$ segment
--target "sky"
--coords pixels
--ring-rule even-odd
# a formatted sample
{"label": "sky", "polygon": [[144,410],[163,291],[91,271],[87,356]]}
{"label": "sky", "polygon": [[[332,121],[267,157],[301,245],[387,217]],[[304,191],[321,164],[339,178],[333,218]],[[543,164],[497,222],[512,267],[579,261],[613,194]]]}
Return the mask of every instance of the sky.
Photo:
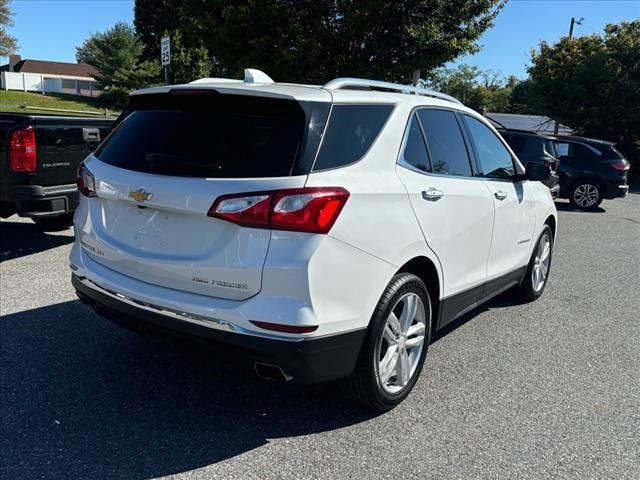
{"label": "sky", "polygon": [[[514,75],[520,78],[526,78],[526,66],[530,57],[530,50],[538,45],[541,39],[552,43],[567,34],[571,17],[585,17],[581,25],[576,25],[574,35],[599,33],[607,23],[612,23],[640,18],[640,0],[510,0],[495,20],[495,25],[485,33],[478,43],[481,48],[479,53],[458,58],[448,66],[454,66],[461,63],[476,65],[484,70],[494,70],[505,76]],[[75,62],[75,50],[91,33],[105,31],[118,21],[133,23],[133,0],[13,0],[11,6],[14,12],[15,26],[9,29],[9,33],[17,37],[22,58]],[[7,59],[0,57],[0,63],[6,63]]]}

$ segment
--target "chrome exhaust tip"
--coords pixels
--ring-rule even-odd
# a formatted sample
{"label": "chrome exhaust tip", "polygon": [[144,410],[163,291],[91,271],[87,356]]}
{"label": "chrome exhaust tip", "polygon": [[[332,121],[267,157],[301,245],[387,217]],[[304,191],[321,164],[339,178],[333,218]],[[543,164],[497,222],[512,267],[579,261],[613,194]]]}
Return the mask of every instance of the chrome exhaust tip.
{"label": "chrome exhaust tip", "polygon": [[278,366],[261,362],[254,362],[254,369],[258,377],[262,378],[262,379],[280,382],[287,382],[294,378],[288,375]]}

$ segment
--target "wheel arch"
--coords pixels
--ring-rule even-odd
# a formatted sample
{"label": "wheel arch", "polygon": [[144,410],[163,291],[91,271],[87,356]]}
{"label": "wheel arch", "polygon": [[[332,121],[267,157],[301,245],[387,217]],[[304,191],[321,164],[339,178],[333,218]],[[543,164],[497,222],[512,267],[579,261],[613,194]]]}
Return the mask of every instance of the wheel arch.
{"label": "wheel arch", "polygon": [[432,331],[435,330],[439,316],[441,289],[441,282],[437,267],[432,260],[425,256],[417,256],[403,264],[396,273],[411,273],[419,277],[425,284],[432,302]]}
{"label": "wheel arch", "polygon": [[557,221],[554,215],[549,215],[546,219],[544,223],[545,224],[549,226],[552,232],[553,236],[554,240],[555,239],[557,227]]}
{"label": "wheel arch", "polygon": [[573,189],[576,184],[581,182],[587,180],[596,184],[604,191],[605,185],[603,181],[595,175],[585,173],[578,176],[571,178],[568,183],[566,187],[566,194],[568,195],[571,190]]}

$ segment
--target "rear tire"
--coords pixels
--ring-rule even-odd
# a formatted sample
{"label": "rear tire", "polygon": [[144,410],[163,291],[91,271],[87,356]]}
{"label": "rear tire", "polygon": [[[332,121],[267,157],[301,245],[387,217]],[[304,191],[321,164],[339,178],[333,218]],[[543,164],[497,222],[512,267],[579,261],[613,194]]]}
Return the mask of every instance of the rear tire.
{"label": "rear tire", "polygon": [[597,181],[587,179],[577,181],[571,188],[569,194],[569,201],[574,208],[586,211],[595,209],[599,206],[603,199],[603,192],[602,188]]}
{"label": "rear tire", "polygon": [[383,293],[373,314],[354,372],[344,382],[347,393],[350,397],[368,408],[380,411],[390,410],[404,400],[410,393],[420,374],[425,360],[430,339],[432,316],[432,305],[428,291],[423,281],[415,275],[407,273],[396,274]]}
{"label": "rear tire", "polygon": [[48,217],[36,217],[32,218],[35,224],[43,230],[48,231],[52,231],[63,230],[69,228],[73,223],[73,219],[74,213],[70,212],[65,214]]}
{"label": "rear tire", "polygon": [[[533,252],[522,283],[515,289],[516,295],[524,301],[529,302],[533,301],[539,298],[543,293],[547,283],[550,270],[553,250],[553,235],[550,227],[545,225],[534,248]],[[544,246],[548,244],[548,250]]]}

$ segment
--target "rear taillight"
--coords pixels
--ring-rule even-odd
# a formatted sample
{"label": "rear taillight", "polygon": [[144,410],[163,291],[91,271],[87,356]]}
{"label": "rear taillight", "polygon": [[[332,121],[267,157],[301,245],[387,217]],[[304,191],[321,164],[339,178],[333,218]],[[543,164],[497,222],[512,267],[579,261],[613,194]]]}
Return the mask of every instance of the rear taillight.
{"label": "rear taillight", "polygon": [[629,170],[630,166],[631,165],[623,160],[621,160],[610,164],[613,169],[624,172],[625,171]]}
{"label": "rear taillight", "polygon": [[37,166],[36,139],[34,130],[31,126],[12,131],[9,140],[9,161],[10,169],[14,172],[21,172],[32,173],[36,172]]}
{"label": "rear taillight", "polygon": [[94,177],[89,170],[85,167],[84,163],[81,163],[78,169],[76,182],[79,191],[84,195],[88,197],[96,197],[96,192],[95,181]]}
{"label": "rear taillight", "polygon": [[218,197],[209,210],[208,215],[235,223],[244,226],[325,234],[331,229],[349,196],[349,191],[339,187],[313,187],[309,188],[289,189],[261,192],[226,195]]}

